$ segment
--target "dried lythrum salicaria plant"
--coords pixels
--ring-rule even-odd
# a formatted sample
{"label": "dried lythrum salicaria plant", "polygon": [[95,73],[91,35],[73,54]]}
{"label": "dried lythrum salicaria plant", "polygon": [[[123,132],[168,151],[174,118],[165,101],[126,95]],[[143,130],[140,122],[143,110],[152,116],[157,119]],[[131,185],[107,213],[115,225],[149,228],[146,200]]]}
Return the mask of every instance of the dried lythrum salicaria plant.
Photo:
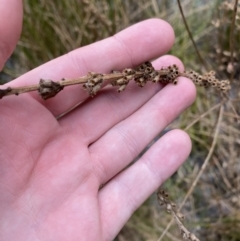
{"label": "dried lythrum salicaria plant", "polygon": [[167,212],[171,213],[175,220],[181,233],[184,240],[193,241],[200,241],[196,236],[187,230],[183,223],[184,218],[183,214],[178,211],[175,203],[174,203],[169,200],[169,196],[164,190],[160,189],[157,192],[157,196],[158,202],[160,206],[165,205]]}
{"label": "dried lythrum salicaria plant", "polygon": [[163,67],[159,70],[155,70],[150,62],[147,62],[134,69],[130,68],[127,68],[120,72],[113,71],[113,73],[107,74],[89,72],[88,75],[75,79],[63,79],[57,82],[48,79],[48,80],[41,79],[37,85],[33,85],[13,88],[9,87],[5,89],[0,89],[0,99],[5,96],[12,95],[18,95],[23,93],[37,90],[42,98],[45,100],[55,96],[57,94],[65,87],[71,85],[82,84],[83,88],[87,91],[89,95],[93,97],[102,87],[104,82],[110,83],[113,87],[114,86],[118,87],[118,92],[122,92],[126,87],[131,80],[135,81],[139,87],[143,87],[146,83],[150,81],[154,83],[158,83],[158,82],[166,84],[170,83],[177,84],[177,78],[180,76],[188,77],[197,85],[207,87],[211,86],[224,93],[230,90],[230,83],[228,80],[224,80],[220,81],[215,76],[215,72],[212,71],[203,75],[201,75],[193,71],[180,72],[178,67],[176,65],[172,65],[167,67]]}

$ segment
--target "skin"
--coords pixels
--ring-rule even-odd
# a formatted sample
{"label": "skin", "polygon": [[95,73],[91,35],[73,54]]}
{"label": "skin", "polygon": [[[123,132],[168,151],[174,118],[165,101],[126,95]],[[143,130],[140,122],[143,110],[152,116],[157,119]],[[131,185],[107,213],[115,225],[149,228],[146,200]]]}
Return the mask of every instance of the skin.
{"label": "skin", "polygon": [[[188,156],[191,149],[191,142],[187,134],[180,130],[172,130],[159,139],[137,162],[126,168],[151,140],[195,100],[195,87],[189,79],[179,78],[179,83],[175,86],[170,84],[164,87],[159,84],[148,84],[142,89],[131,83],[123,93],[118,94],[116,90],[107,87],[94,98],[89,98],[80,86],[67,88],[54,98],[44,101],[35,93],[3,98],[0,102],[0,231],[1,241],[18,240],[28,241],[95,240],[112,240],[118,233],[136,209],[168,178],[172,175]],[[85,75],[89,71],[106,73],[112,70],[120,70],[126,67],[133,67],[150,59],[156,59],[153,64],[157,68],[175,63],[183,70],[182,62],[173,56],[163,55],[173,46],[174,36],[172,28],[164,20],[152,19],[134,25],[107,39],[76,50],[49,62],[29,72],[8,84],[15,86],[37,83],[40,78],[58,80],[64,77],[69,78]],[[9,19],[9,21],[0,21],[0,64],[1,68],[13,51],[21,31],[22,12],[21,0],[0,0],[0,11],[1,19]],[[78,108],[57,120],[55,117],[65,112],[79,102],[83,102]],[[103,189],[98,188],[104,183]]]}

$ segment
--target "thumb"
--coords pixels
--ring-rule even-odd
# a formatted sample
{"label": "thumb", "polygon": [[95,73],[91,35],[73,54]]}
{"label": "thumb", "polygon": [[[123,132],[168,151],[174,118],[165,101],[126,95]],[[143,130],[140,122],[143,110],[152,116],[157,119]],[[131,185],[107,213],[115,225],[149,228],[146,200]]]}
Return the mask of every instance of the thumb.
{"label": "thumb", "polygon": [[0,70],[2,69],[7,59],[9,58],[13,51],[15,47],[20,36],[22,25],[23,8],[22,7],[22,0],[0,0],[0,14],[1,18],[0,25]]}

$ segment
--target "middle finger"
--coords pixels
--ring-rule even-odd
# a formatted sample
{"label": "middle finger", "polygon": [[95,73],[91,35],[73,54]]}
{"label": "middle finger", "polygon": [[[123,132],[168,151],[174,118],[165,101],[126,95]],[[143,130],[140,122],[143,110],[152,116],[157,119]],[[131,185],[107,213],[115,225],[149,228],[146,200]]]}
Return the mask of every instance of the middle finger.
{"label": "middle finger", "polygon": [[191,81],[180,76],[178,86],[168,85],[155,95],[145,104],[138,110],[126,119],[116,125],[107,132],[98,140],[89,147],[89,149],[95,168],[95,173],[101,183],[105,183],[119,172],[135,159],[139,154],[153,139],[157,135],[185,109],[192,103],[195,97],[195,87]]}

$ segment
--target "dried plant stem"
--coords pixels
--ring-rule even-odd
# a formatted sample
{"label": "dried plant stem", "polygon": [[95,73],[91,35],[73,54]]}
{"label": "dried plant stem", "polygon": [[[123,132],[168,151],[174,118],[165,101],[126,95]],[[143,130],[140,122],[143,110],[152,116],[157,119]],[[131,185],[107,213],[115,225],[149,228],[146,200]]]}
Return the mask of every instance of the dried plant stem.
{"label": "dried plant stem", "polygon": [[211,86],[219,90],[224,93],[230,89],[230,82],[226,80],[219,81],[215,76],[215,72],[212,71],[203,75],[201,75],[193,71],[184,72],[180,72],[176,65],[169,66],[167,67],[163,67],[159,70],[155,70],[150,62],[147,62],[134,69],[129,68],[125,69],[121,72],[114,72],[109,74],[105,74],[90,72],[85,76],[74,79],[63,79],[59,81],[53,81],[49,79],[45,80],[41,79],[38,84],[34,85],[18,87],[9,87],[5,89],[0,89],[0,99],[6,96],[11,95],[16,95],[37,90],[43,99],[47,99],[53,97],[60,92],[63,88],[67,86],[81,84],[90,96],[94,96],[104,85],[110,84],[118,87],[118,92],[122,92],[126,87],[131,80],[135,81],[139,87],[143,87],[148,81],[152,81],[154,83],[160,82],[165,84],[170,83],[177,84],[177,78],[181,76],[188,77],[197,85],[208,87]]}
{"label": "dried plant stem", "polygon": [[223,111],[223,105],[221,105],[219,113],[219,115],[215,131],[212,144],[207,156],[197,176],[193,182],[185,197],[180,206],[180,210],[182,208],[188,198],[191,194],[199,180],[207,166],[215,148],[217,141],[217,140],[219,133],[220,125],[222,121]]}
{"label": "dried plant stem", "polygon": [[[47,83],[49,84],[53,82],[57,84],[59,87],[63,89],[66,86],[81,84],[86,84],[89,79],[89,75],[74,79],[63,79],[60,81],[55,82],[51,80],[45,80],[41,79],[39,84],[26,86],[20,87],[8,87],[8,88],[4,90],[0,90],[0,98],[10,95],[18,95],[23,93],[35,91],[39,91],[41,87],[41,83]],[[108,74],[102,77],[103,81],[112,81],[118,79],[122,76],[122,74],[118,74],[116,73],[114,74]]]}
{"label": "dried plant stem", "polygon": [[159,205],[165,205],[168,212],[172,214],[178,226],[184,240],[195,241],[200,241],[194,234],[190,233],[183,223],[184,218],[183,214],[178,211],[177,208],[176,204],[169,200],[169,196],[168,195],[164,190],[160,189],[157,192],[157,196]]}
{"label": "dried plant stem", "polygon": [[231,183],[230,182],[227,177],[227,176],[224,171],[223,168],[219,162],[219,160],[215,157],[213,157],[213,160],[218,169],[223,181],[229,190],[231,190],[232,193],[236,193],[236,189],[232,187]]}
{"label": "dried plant stem", "polygon": [[228,99],[228,103],[234,114],[236,119],[237,123],[240,124],[240,116],[237,112],[232,102],[235,102],[235,100],[233,100],[229,99],[227,95],[226,94],[222,94],[224,95],[224,97]]}
{"label": "dried plant stem", "polygon": [[231,24],[230,37],[230,61],[232,68],[231,76],[230,81],[232,81],[234,76],[235,70],[233,60],[234,44],[234,33],[236,17],[237,12],[238,0],[235,0],[235,2],[234,7],[232,20]]}
{"label": "dried plant stem", "polygon": [[207,69],[206,63],[205,62],[201,56],[199,52],[195,42],[192,35],[186,20],[181,4],[180,0],[177,0],[179,8],[184,24],[190,38],[196,52],[200,61],[205,68]]}
{"label": "dried plant stem", "polygon": [[[200,171],[199,172],[197,176],[193,182],[184,199],[179,207],[178,211],[180,211],[184,205],[186,201],[189,197],[193,191],[200,178],[205,170],[207,166],[215,148],[217,142],[217,138],[219,133],[220,125],[222,121],[223,111],[223,105],[221,105],[220,109],[217,123],[214,135],[212,144],[207,156],[205,159]],[[161,241],[173,223],[173,220],[175,219],[171,219],[166,228],[158,240],[159,241]]]}
{"label": "dried plant stem", "polygon": [[215,105],[199,116],[189,124],[188,125],[185,129],[184,127],[184,131],[186,131],[190,128],[200,120],[204,117],[209,114],[214,110],[218,108],[223,104],[225,103],[225,100],[224,100],[219,103]]}

